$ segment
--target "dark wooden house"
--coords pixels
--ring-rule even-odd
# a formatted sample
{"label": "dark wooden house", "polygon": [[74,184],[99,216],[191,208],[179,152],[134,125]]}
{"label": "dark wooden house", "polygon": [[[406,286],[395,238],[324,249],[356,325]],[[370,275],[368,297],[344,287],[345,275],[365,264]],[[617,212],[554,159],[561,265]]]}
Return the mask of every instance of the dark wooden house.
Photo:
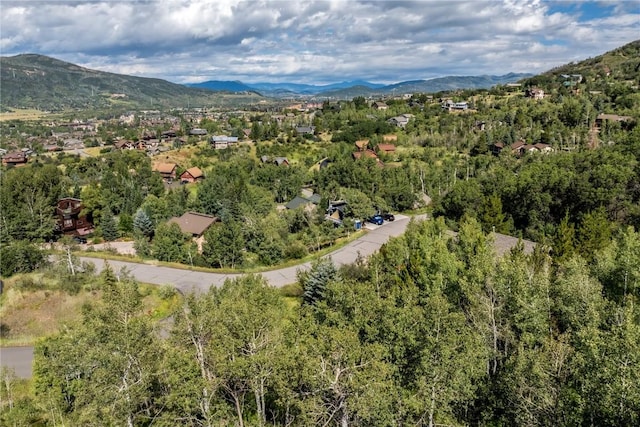
{"label": "dark wooden house", "polygon": [[56,229],[63,234],[83,236],[90,234],[94,231],[94,227],[91,218],[81,214],[83,209],[82,200],[74,198],[64,198],[59,200],[56,209],[56,214],[57,218]]}

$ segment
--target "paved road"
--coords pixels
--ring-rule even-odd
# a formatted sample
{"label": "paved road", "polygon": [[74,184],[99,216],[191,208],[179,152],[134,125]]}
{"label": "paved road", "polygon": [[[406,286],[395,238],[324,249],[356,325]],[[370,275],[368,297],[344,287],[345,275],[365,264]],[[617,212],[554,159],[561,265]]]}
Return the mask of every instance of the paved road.
{"label": "paved road", "polygon": [[34,356],[33,354],[34,348],[30,346],[26,347],[14,347],[0,348],[0,366],[7,367],[14,372],[17,377],[22,378],[30,378],[32,374],[32,364]]}
{"label": "paved road", "polygon": [[[108,264],[117,272],[124,268],[139,281],[149,283],[161,285],[168,284],[173,286],[185,293],[193,292],[200,293],[205,292],[212,286],[220,286],[228,279],[241,276],[238,274],[213,273],[179,269],[148,264],[108,260]],[[403,234],[411,218],[403,215],[397,215],[395,222],[385,222],[383,226],[367,225],[369,229],[365,235],[353,241],[329,255],[337,266],[354,262],[359,255],[368,256],[374,253],[386,242],[391,238]],[[295,266],[261,273],[271,286],[280,287],[296,282],[296,275],[298,270],[307,270],[312,263],[308,262]],[[80,257],[81,261],[94,263],[97,273],[104,268],[105,260],[86,257]],[[417,220],[422,220],[426,216],[418,216]]]}

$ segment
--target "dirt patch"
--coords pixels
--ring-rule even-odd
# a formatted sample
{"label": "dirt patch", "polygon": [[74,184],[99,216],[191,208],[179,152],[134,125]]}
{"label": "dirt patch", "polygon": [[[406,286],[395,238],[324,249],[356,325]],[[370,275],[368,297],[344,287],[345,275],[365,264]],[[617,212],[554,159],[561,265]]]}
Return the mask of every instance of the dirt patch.
{"label": "dirt patch", "polygon": [[32,341],[39,337],[47,336],[56,332],[64,325],[71,323],[79,319],[82,305],[96,297],[88,292],[77,295],[70,295],[65,292],[54,290],[22,291],[10,288],[6,290],[0,309],[0,337],[2,342],[23,341]]}

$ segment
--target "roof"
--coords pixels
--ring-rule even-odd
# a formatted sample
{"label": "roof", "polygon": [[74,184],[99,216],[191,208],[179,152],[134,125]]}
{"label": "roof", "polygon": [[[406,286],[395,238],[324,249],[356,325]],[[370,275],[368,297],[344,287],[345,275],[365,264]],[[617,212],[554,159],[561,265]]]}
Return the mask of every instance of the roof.
{"label": "roof", "polygon": [[26,153],[21,151],[17,151],[13,152],[10,152],[4,155],[3,158],[6,161],[14,161],[19,160],[17,161],[22,161],[26,160]]}
{"label": "roof", "polygon": [[299,134],[313,134],[315,130],[315,127],[313,126],[299,126],[301,127],[296,127],[296,132]]}
{"label": "roof", "polygon": [[519,149],[527,144],[523,141],[521,140],[514,143],[509,147],[513,150]]}
{"label": "roof", "polygon": [[367,139],[363,139],[365,140],[359,140],[355,141],[355,143],[356,147],[362,150],[363,149],[368,146],[369,140]]}
{"label": "roof", "polygon": [[221,135],[215,135],[211,137],[211,141],[214,143],[220,142],[221,143],[225,143],[223,142],[229,143],[233,143],[238,142],[238,137],[233,136]]}
{"label": "roof", "polygon": [[162,173],[172,173],[175,169],[178,166],[174,163],[159,163],[155,165],[154,164],[153,170]]}
{"label": "roof", "polygon": [[597,114],[599,115],[595,118],[598,120],[603,120],[622,121],[626,121],[631,119],[631,117],[627,116],[622,116],[614,114],[602,114]]}
{"label": "roof", "polygon": [[287,209],[295,209],[300,206],[304,206],[310,204],[316,205],[320,203],[321,197],[319,194],[314,194],[309,197],[296,196],[296,197],[285,205]]}
{"label": "roof", "polygon": [[193,212],[187,212],[180,217],[174,217],[168,220],[168,224],[176,223],[180,228],[183,233],[187,233],[196,236],[200,236],[213,224],[219,219],[214,216]]}
{"label": "roof", "polygon": [[201,169],[197,167],[193,167],[188,169],[182,174],[187,173],[188,173],[195,179],[203,177],[204,175]]}
{"label": "roof", "polygon": [[278,165],[286,164],[288,165],[289,163],[288,159],[285,157],[276,157],[274,160],[274,162]]}
{"label": "roof", "polygon": [[396,146],[393,144],[388,144],[380,143],[382,144],[378,144],[377,147],[379,151],[389,152],[393,152],[396,150]]}
{"label": "roof", "polygon": [[369,149],[367,149],[367,150],[355,152],[354,151],[353,156],[356,160],[357,159],[361,158],[362,156],[377,159],[378,157],[375,152]]}
{"label": "roof", "polygon": [[303,206],[311,203],[311,201],[305,198],[300,196],[296,196],[296,197],[285,205],[287,209],[289,209],[293,210],[301,206]]}

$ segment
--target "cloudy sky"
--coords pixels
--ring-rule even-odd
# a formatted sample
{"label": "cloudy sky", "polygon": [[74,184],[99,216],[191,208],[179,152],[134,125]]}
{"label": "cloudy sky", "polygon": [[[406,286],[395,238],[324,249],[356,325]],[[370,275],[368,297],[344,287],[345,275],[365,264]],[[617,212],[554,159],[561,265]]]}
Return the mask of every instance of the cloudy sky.
{"label": "cloudy sky", "polygon": [[0,52],[4,56],[26,53],[40,53],[98,70],[165,79],[180,83],[214,80],[240,80],[244,82],[287,82],[320,84],[359,79],[382,83],[389,83],[451,75],[503,74],[510,72],[540,72],[561,64],[594,56],[640,38],[640,0],[607,2],[515,0],[497,1],[368,1],[362,0],[292,1],[188,0],[67,1],[3,0],[0,4]]}

